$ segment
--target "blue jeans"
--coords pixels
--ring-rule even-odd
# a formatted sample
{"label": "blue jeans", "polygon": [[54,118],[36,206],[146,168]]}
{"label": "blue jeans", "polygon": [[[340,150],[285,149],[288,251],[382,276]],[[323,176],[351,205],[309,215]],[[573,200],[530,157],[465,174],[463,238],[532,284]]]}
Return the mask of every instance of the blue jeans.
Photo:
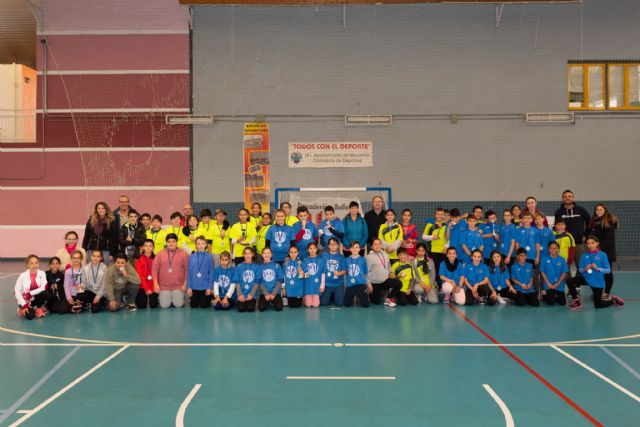
{"label": "blue jeans", "polygon": [[324,291],[320,296],[320,305],[325,306],[329,304],[331,300],[331,296],[333,296],[335,305],[338,306],[342,306],[344,302],[344,285],[340,285],[333,287],[325,287]]}

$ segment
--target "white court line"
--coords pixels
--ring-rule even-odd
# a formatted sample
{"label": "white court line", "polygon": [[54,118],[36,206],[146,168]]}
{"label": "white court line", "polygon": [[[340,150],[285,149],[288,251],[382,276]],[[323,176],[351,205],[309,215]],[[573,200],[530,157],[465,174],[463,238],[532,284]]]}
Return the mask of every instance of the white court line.
{"label": "white court line", "polygon": [[37,413],[82,381],[128,348],[130,346],[124,346],[110,355],[92,368],[60,390],[22,417],[9,426],[11,427],[15,427],[20,425]]}
{"label": "white court line", "polygon": [[18,414],[26,414],[32,412],[32,410],[19,410],[15,412]]}
{"label": "white court line", "polygon": [[491,387],[487,384],[483,384],[483,386],[487,392],[488,392],[498,405],[502,411],[504,415],[505,419],[506,427],[514,427],[514,421],[510,411],[504,402]]}
{"label": "white court line", "polygon": [[598,347],[602,350],[619,364],[635,377],[639,380],[640,380],[640,374],[623,360],[617,356],[605,347],[604,346],[600,346]]}
{"label": "white court line", "polygon": [[7,274],[0,273],[0,279],[3,279],[13,277],[18,275],[21,273],[5,273]]}
{"label": "white court line", "polygon": [[176,416],[176,427],[184,427],[184,416],[187,408],[189,404],[193,398],[200,388],[202,384],[196,384],[187,396],[179,408],[178,412]]}
{"label": "white court line", "polygon": [[[81,349],[77,345],[72,351],[67,354],[51,369],[21,396],[0,418],[0,424],[8,418],[25,402],[37,391],[38,391],[45,382],[50,378],[76,353]],[[22,412],[23,413],[30,413],[30,411]],[[21,411],[17,412],[21,414]]]}
{"label": "white court line", "polygon": [[396,380],[396,376],[287,376],[286,379],[289,380]]}
{"label": "white court line", "polygon": [[612,386],[633,399],[640,404],[640,397],[639,397],[633,393],[612,380],[601,373],[597,371],[585,363],[576,358],[570,354],[562,350],[555,346],[550,346],[552,348],[560,353],[572,361],[585,369]]}

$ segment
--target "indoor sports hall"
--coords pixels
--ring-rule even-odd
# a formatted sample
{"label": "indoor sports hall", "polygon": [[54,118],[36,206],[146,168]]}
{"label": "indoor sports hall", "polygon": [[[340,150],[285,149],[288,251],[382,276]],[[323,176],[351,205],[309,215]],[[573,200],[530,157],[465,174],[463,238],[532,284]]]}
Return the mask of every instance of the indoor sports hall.
{"label": "indoor sports hall", "polygon": [[[636,0],[495,1],[377,0],[0,0],[0,425],[188,426],[221,425],[252,426],[635,426],[640,418],[640,152],[640,3]],[[260,271],[252,310],[242,289],[249,266]],[[226,299],[218,272],[226,259],[237,271]],[[272,263],[280,275],[269,307],[266,268]],[[314,245],[327,264],[321,276],[308,267]],[[164,276],[184,272],[184,286],[166,291]],[[201,256],[211,264],[211,278],[201,290]],[[378,289],[373,267],[396,285]],[[324,297],[329,288],[347,294],[346,302]],[[308,278],[323,277],[320,289],[307,291]],[[344,279],[328,266],[341,256]],[[486,271],[485,280],[468,280],[473,271]],[[304,294],[296,295],[294,281],[304,284]],[[184,254],[184,270],[171,263]],[[64,285],[56,286],[49,277],[63,277]],[[545,270],[549,260],[564,269]]]}

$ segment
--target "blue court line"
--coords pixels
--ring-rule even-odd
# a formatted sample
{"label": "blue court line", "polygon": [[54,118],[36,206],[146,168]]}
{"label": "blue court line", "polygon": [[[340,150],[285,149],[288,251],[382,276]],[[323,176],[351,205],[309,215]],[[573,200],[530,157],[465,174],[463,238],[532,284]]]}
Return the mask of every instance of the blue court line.
{"label": "blue court line", "polygon": [[613,353],[608,349],[606,347],[600,346],[598,347],[602,350],[629,372],[635,377],[639,380],[640,380],[640,374],[636,371],[624,361]]}
{"label": "blue court line", "polygon": [[76,347],[66,355],[48,372],[36,383],[22,396],[8,409],[0,416],[0,423],[2,423],[8,418],[29,398],[58,370],[82,347]]}

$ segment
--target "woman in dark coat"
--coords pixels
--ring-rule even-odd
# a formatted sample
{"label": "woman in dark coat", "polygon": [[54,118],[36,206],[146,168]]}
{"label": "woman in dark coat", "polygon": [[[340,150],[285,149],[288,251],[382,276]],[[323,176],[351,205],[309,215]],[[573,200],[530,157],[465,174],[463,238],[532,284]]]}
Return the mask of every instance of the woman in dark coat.
{"label": "woman in dark coat", "polygon": [[97,249],[103,252],[103,258],[105,265],[112,261],[114,255],[117,254],[119,245],[119,232],[116,219],[105,202],[97,202],[94,208],[94,211],[88,219],[85,229],[82,246],[89,254],[91,250]]}
{"label": "woman in dark coat", "polygon": [[613,265],[617,259],[615,236],[616,231],[618,227],[618,218],[614,215],[610,213],[606,205],[600,203],[595,206],[594,213],[590,221],[587,234],[596,236],[600,242],[600,249],[607,255],[612,271],[605,275],[605,288],[603,297],[608,297],[614,282],[613,273]]}

